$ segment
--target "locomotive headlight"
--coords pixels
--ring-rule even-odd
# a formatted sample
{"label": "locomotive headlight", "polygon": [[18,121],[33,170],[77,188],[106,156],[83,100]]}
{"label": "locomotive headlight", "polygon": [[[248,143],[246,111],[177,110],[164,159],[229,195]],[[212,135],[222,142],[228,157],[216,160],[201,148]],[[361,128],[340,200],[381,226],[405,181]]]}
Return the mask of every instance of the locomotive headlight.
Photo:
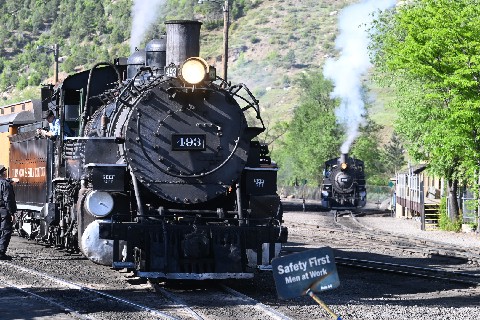
{"label": "locomotive headlight", "polygon": [[110,214],[113,209],[114,203],[113,197],[107,192],[101,191],[93,191],[88,194],[85,201],[84,205],[86,210],[95,217],[102,218]]}
{"label": "locomotive headlight", "polygon": [[195,85],[205,80],[206,76],[209,72],[208,67],[206,61],[199,57],[193,57],[186,60],[181,67],[181,76],[186,82],[190,84]]}
{"label": "locomotive headlight", "polygon": [[341,165],[341,169],[344,170],[347,168],[347,163],[342,163]]}

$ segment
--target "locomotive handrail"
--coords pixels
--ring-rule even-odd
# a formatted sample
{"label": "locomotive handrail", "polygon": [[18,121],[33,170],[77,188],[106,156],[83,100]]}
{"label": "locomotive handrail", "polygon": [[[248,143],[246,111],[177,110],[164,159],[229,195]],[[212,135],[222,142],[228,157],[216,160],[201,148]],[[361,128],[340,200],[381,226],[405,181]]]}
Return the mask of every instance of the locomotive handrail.
{"label": "locomotive handrail", "polygon": [[221,76],[216,76],[216,80],[220,80],[221,82],[220,87],[224,87],[226,88],[230,86],[229,82],[225,81],[226,80],[220,77]]}
{"label": "locomotive handrail", "polygon": [[[233,95],[241,99],[247,103],[248,105],[245,107],[241,109],[243,113],[244,112],[250,108],[253,108],[256,112],[257,116],[255,117],[261,122],[263,129],[266,129],[262,118],[261,117],[260,111],[259,102],[251,92],[245,84],[241,83],[237,85],[235,85],[230,87],[229,92]],[[244,89],[253,101],[253,102],[248,100],[242,96],[237,93],[243,88]]]}
{"label": "locomotive handrail", "polygon": [[140,192],[138,186],[138,182],[130,165],[128,167],[130,172],[134,189],[135,198],[137,203],[138,215],[140,216],[144,216],[143,207],[143,205],[141,199]]}
{"label": "locomotive handrail", "polygon": [[121,85],[121,81],[122,81],[121,75],[116,66],[108,62],[99,62],[94,65],[90,70],[88,79],[87,84],[87,89],[85,103],[81,117],[81,126],[79,131],[79,135],[82,136],[84,133],[84,131],[87,120],[88,105],[90,93],[91,84],[91,80],[93,72],[93,70],[99,66],[104,65],[112,67],[117,74],[118,80],[118,84]]}
{"label": "locomotive handrail", "polygon": [[[143,70],[139,70],[137,73],[125,87],[121,91],[117,98],[116,96],[115,108],[112,112],[112,113],[116,113],[118,111],[119,103],[121,103],[124,105],[131,107],[135,104],[138,99],[142,98],[142,90],[139,90],[135,84],[135,80],[139,75],[143,73]],[[134,96],[132,90],[128,89],[133,88],[139,93],[140,93],[132,104],[122,98],[122,97],[125,93],[130,92],[132,97]],[[150,89],[162,83],[167,81],[167,79],[164,79],[160,77],[156,77],[153,81],[150,81],[146,86],[145,84],[145,89]]]}
{"label": "locomotive handrail", "polygon": [[[115,123],[117,118],[120,117],[121,112],[118,112],[120,104],[126,107],[132,107],[137,101],[143,97],[142,93],[135,97],[131,89],[133,86],[137,92],[140,92],[138,88],[135,85],[135,79],[144,71],[139,70],[136,75],[132,78],[130,82],[129,81],[120,92],[116,98],[115,103],[115,107],[111,114],[115,115],[111,122]],[[145,88],[151,88],[161,78],[157,78],[148,84]],[[129,92],[131,97],[136,99],[131,103],[127,101]],[[127,95],[126,99],[123,98],[124,95]],[[160,83],[161,83],[167,80],[161,80]],[[123,125],[126,123],[124,121]],[[127,118],[124,119],[127,121]]]}
{"label": "locomotive handrail", "polygon": [[[227,92],[233,96],[237,97],[242,100],[248,104],[246,107],[240,109],[244,112],[250,108],[254,109],[257,115],[256,117],[261,123],[264,130],[266,129],[262,118],[260,113],[259,100],[257,100],[245,84],[237,84],[239,85],[230,86],[228,90],[223,89],[220,85],[219,88],[212,89],[207,87],[198,87],[195,89],[199,90],[214,91],[221,90]],[[242,96],[237,93],[243,88],[245,90],[253,101],[253,102]],[[184,91],[192,88],[184,87],[170,87],[166,90],[168,94],[169,90],[179,90]],[[222,79],[223,83],[226,82]],[[220,80],[221,78],[216,77]]]}

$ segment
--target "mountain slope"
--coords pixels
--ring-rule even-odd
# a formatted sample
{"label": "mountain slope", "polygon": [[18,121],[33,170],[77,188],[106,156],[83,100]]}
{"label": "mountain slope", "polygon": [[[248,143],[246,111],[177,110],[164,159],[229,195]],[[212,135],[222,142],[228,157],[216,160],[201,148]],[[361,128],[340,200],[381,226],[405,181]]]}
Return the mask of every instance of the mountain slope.
{"label": "mountain slope", "polygon": [[[336,56],[334,42],[337,35],[337,19],[341,8],[359,1],[351,0],[232,0],[231,21],[229,32],[229,81],[245,83],[259,98],[263,117],[268,127],[279,121],[289,119],[298,102],[300,90],[294,83],[299,73],[316,71],[321,72],[322,65],[327,57]],[[38,96],[37,84],[52,81],[52,70],[53,54],[38,50],[37,46],[48,46],[56,43],[60,44],[61,71],[69,73],[88,67],[99,60],[109,60],[118,55],[128,56],[132,0],[105,0],[96,2],[89,0],[52,0],[48,1],[6,0],[0,7],[0,19],[12,32],[0,31],[0,38],[4,44],[0,61],[0,86],[4,100],[2,104]],[[217,67],[218,73],[223,73],[221,64],[223,32],[223,18],[221,5],[216,3],[198,5],[196,0],[167,0],[159,13],[158,23],[150,28],[147,33],[151,38],[164,31],[163,15],[170,19],[197,19],[204,22],[202,29],[201,55]],[[384,121],[383,105],[374,105],[374,112],[381,115],[375,118],[388,128],[391,124]],[[6,83],[9,81],[22,91],[12,91],[14,87]]]}

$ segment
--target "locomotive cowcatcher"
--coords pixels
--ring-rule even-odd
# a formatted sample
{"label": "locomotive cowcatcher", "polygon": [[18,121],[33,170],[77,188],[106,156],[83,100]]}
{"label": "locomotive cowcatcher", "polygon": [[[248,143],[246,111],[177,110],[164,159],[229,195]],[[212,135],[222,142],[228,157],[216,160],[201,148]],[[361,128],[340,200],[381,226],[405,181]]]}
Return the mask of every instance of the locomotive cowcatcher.
{"label": "locomotive cowcatcher", "polygon": [[[199,57],[200,21],[167,21],[167,34],[149,42],[144,49],[135,52],[127,59],[118,59],[113,63],[100,62],[88,70],[71,75],[55,87],[47,87],[42,90],[43,110],[54,110],[62,124],[61,134],[53,141],[35,136],[35,126],[26,127],[12,138],[11,167],[12,176],[21,180],[16,187],[21,211],[17,227],[24,236],[74,251],[79,249],[88,258],[94,262],[132,270],[140,277],[172,279],[206,279],[249,278],[259,269],[268,269],[272,259],[279,255],[281,246],[287,239],[287,229],[282,226],[282,206],[276,191],[277,166],[270,160],[267,147],[254,139],[266,129],[261,118],[258,102],[245,85],[231,85],[216,76],[215,69]],[[65,125],[76,132],[74,137],[63,136]]]}

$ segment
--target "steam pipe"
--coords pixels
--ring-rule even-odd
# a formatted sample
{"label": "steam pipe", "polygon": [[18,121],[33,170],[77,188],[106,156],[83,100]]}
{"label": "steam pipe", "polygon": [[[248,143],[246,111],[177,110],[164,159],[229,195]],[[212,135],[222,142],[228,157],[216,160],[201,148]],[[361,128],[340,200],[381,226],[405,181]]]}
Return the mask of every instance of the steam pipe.
{"label": "steam pipe", "polygon": [[135,196],[137,204],[139,216],[144,216],[143,208],[139,189],[137,180],[135,176],[131,167],[132,166],[129,166],[129,170],[131,175],[134,189]]}
{"label": "steam pipe", "polygon": [[243,213],[240,188],[240,183],[237,183],[236,185],[236,189],[237,207],[238,211],[239,225],[241,226],[245,224]]}

